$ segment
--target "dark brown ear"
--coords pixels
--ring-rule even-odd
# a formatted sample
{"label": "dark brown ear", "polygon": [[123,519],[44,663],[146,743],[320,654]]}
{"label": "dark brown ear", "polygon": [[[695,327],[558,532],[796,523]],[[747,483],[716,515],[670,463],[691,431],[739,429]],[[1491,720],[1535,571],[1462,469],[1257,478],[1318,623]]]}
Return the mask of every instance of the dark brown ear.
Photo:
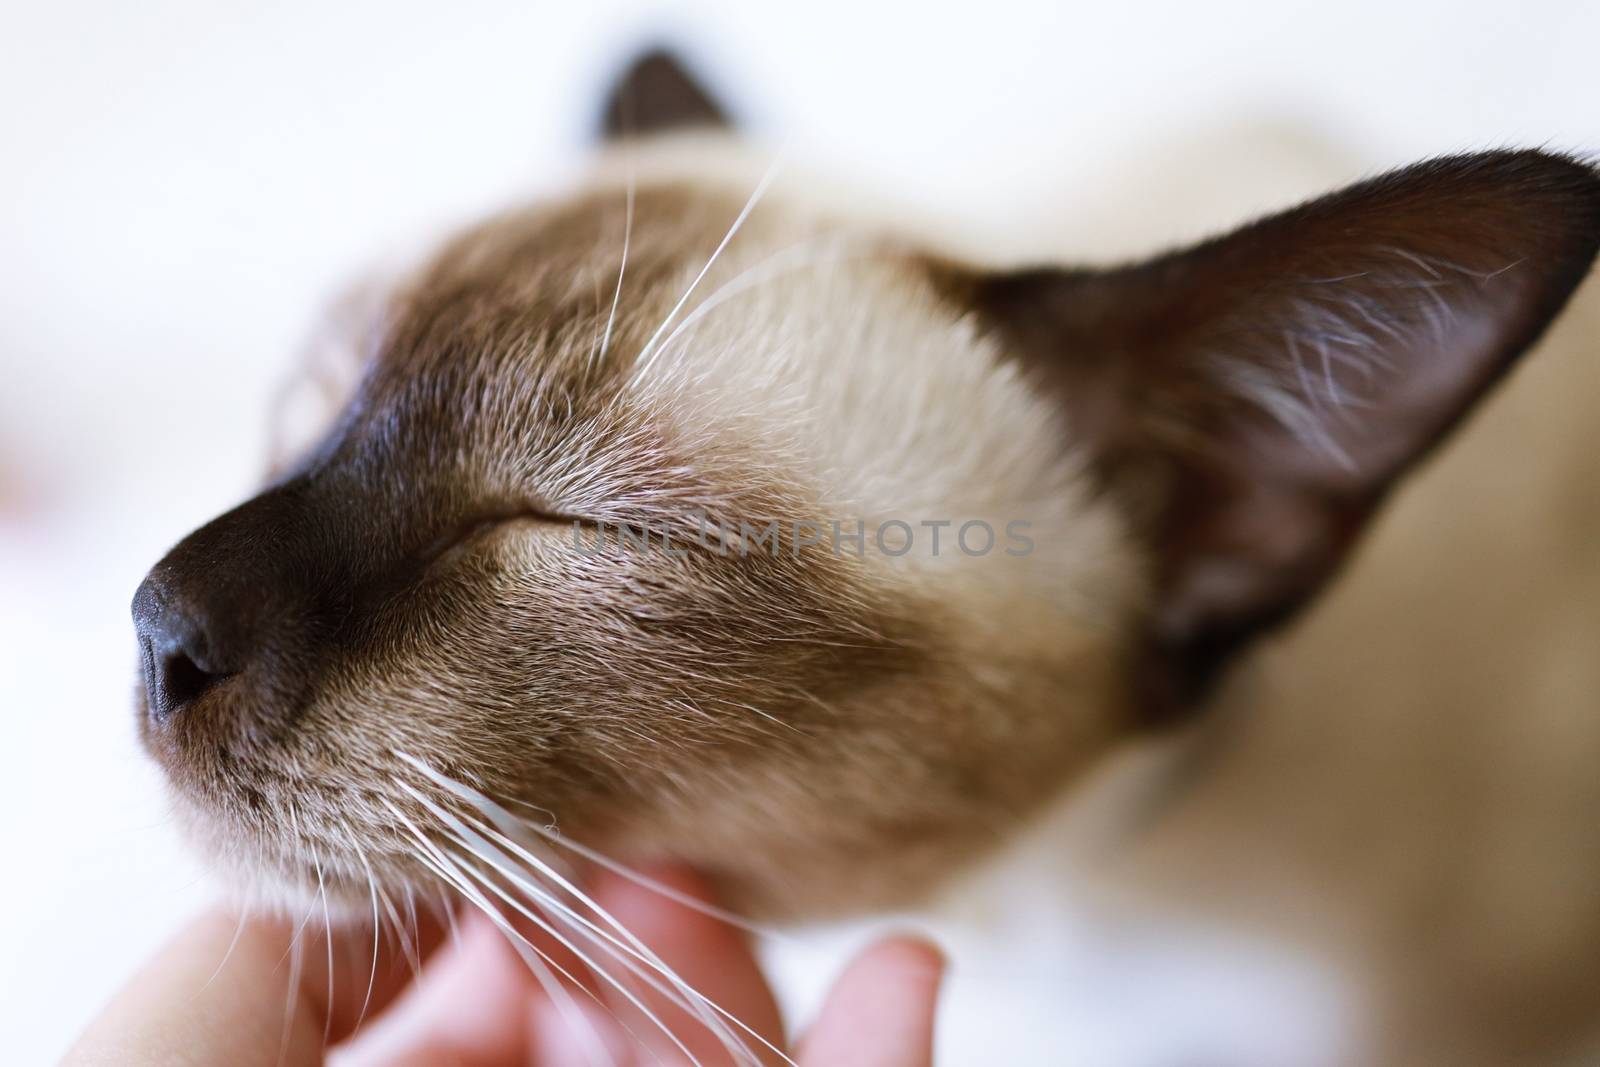
{"label": "dark brown ear", "polygon": [[601,120],[601,138],[609,141],[692,128],[730,128],[731,124],[723,111],[674,56],[661,49],[654,49],[637,58],[625,72],[607,99]]}
{"label": "dark brown ear", "polygon": [[1600,176],[1575,160],[1533,150],[1443,158],[1393,172],[1148,264],[1106,271],[1039,269],[994,275],[952,272],[948,283],[1065,404],[1075,445],[1087,449],[1107,490],[1122,500],[1155,554],[1157,596],[1142,673],[1147,705],[1157,716],[1194,704],[1229,654],[1306,603],[1334,574],[1390,486],[1452,428],[1548,325],[1586,273],[1600,243]]}

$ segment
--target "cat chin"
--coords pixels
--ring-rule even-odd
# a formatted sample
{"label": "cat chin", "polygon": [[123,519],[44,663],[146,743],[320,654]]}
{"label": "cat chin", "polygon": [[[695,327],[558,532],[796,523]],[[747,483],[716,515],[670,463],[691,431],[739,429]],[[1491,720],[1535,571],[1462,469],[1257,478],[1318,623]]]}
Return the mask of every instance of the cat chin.
{"label": "cat chin", "polygon": [[325,917],[336,924],[364,920],[370,924],[375,902],[387,896],[392,905],[405,908],[407,899],[437,907],[452,907],[456,894],[450,892],[439,877],[407,856],[381,855],[353,845],[339,846],[325,842],[315,850],[301,842],[262,837],[258,829],[243,830],[227,815],[203,809],[189,798],[177,797],[173,806],[181,834],[202,861],[225,898],[240,910],[301,923],[314,913],[319,926]]}

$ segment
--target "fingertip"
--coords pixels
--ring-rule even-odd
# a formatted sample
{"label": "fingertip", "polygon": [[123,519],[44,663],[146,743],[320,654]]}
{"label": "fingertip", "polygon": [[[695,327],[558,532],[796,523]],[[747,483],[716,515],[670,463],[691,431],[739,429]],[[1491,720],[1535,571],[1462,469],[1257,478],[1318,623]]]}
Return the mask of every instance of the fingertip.
{"label": "fingertip", "polygon": [[895,934],[874,943],[850,962],[832,988],[823,1008],[802,1045],[801,1067],[929,1067],[932,1062],[936,1005],[947,963],[944,952],[928,938],[917,934]]}
{"label": "fingertip", "polygon": [[919,933],[894,933],[886,936],[868,946],[849,963],[835,985],[835,992],[880,1004],[888,1010],[904,1012],[909,1017],[935,1001],[948,966],[947,957],[941,948],[929,938]]}
{"label": "fingertip", "polygon": [[888,935],[865,950],[860,959],[873,961],[873,965],[894,973],[903,978],[939,983],[948,968],[948,958],[944,952],[931,938],[917,932],[905,932]]}

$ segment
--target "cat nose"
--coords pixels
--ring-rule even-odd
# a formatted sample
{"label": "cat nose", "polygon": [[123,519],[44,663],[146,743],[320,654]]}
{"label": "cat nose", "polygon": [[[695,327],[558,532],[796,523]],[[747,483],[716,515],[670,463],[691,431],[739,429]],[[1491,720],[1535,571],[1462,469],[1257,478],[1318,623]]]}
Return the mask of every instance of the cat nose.
{"label": "cat nose", "polygon": [[[364,499],[352,501],[346,482],[338,481],[321,494],[304,474],[273,487],[190,533],[155,564],[136,591],[131,606],[147,699],[144,711],[148,725],[171,726],[182,712],[224,695],[234,697],[207,722],[247,731],[265,723],[285,723],[302,705],[303,692],[313,679],[327,633],[356,612],[356,595],[378,576],[388,575],[391,555],[372,547],[379,539],[371,535],[373,507]],[[350,520],[359,510],[370,522],[360,526]],[[352,528],[359,536],[343,537]]]}
{"label": "cat nose", "polygon": [[236,670],[218,639],[219,627],[206,611],[181,593],[158,569],[141,583],[132,601],[132,614],[141,654],[142,669],[150,717],[159,723],[167,721]]}

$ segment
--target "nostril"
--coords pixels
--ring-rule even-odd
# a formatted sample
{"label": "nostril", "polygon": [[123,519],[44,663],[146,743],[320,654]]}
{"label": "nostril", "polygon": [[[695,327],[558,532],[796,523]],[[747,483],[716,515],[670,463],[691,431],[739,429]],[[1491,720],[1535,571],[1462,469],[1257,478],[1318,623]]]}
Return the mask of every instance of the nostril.
{"label": "nostril", "polygon": [[181,650],[165,654],[160,665],[161,685],[167,706],[175,709],[193,701],[224,676],[210,673],[202,668],[185,652]]}
{"label": "nostril", "polygon": [[194,701],[229,675],[225,673],[209,671],[182,647],[160,647],[148,639],[141,642],[142,666],[150,713],[156,720],[164,720]]}
{"label": "nostril", "polygon": [[172,602],[162,589],[147,581],[135,596],[133,614],[140,641],[141,663],[150,714],[154,719],[165,720],[197,699],[232,672],[221,668],[216,658],[213,639],[203,618],[193,610],[185,610]]}

